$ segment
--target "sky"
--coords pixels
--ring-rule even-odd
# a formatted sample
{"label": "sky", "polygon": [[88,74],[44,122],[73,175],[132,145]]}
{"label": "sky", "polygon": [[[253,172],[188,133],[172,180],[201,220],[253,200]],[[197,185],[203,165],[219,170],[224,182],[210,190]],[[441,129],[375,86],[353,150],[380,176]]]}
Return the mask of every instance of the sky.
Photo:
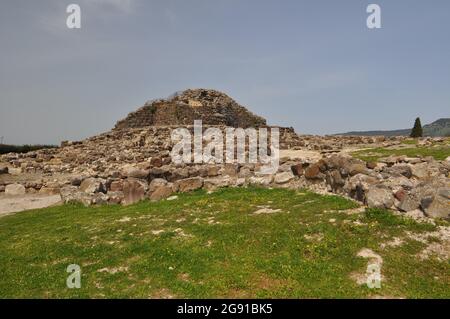
{"label": "sky", "polygon": [[[369,0],[159,0],[0,0],[0,133],[4,143],[17,144],[51,143],[58,144],[64,140],[78,140],[110,130],[116,122],[151,99],[165,97],[175,92],[189,88],[209,88],[223,91],[253,112],[266,118],[269,124],[294,127],[298,133],[325,134],[359,130],[410,128],[418,115],[424,124],[443,117],[450,117],[450,1],[446,0]],[[374,2],[381,7],[381,29],[367,29],[367,5]],[[81,7],[81,29],[68,29],[66,8],[73,2]]]}

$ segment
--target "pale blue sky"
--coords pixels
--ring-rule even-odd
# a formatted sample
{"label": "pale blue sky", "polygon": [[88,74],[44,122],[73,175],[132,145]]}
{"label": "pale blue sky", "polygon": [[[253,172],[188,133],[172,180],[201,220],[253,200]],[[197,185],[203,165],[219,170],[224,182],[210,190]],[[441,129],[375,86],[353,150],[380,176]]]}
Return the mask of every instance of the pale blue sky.
{"label": "pale blue sky", "polygon": [[[117,120],[144,104],[146,100],[165,96],[186,88],[213,88],[223,91],[254,112],[267,118],[269,124],[292,126],[300,133],[323,134],[355,130],[392,129],[410,127],[417,116],[427,123],[441,117],[450,117],[450,0],[399,0],[391,1],[335,0],[279,0],[82,0],[0,0],[0,136],[5,136],[6,143],[58,143],[62,140],[76,140],[109,130]],[[67,30],[65,7],[71,3],[78,3],[82,10],[82,30]],[[366,6],[375,2],[382,7],[382,30],[369,30],[366,26]]]}

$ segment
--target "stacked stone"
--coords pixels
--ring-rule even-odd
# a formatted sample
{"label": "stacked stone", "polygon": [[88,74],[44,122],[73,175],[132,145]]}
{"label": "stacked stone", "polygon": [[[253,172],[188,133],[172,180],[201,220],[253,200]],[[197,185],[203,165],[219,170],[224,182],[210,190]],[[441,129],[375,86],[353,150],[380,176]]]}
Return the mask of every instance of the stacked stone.
{"label": "stacked stone", "polygon": [[266,125],[266,120],[252,113],[225,94],[215,90],[199,89],[190,89],[174,95],[167,99],[162,99],[149,102],[135,112],[130,113],[126,118],[118,122],[114,128],[118,129],[139,128],[149,126],[184,125],[193,125],[194,120],[202,120],[203,124],[212,125],[223,125],[233,127],[257,127]]}

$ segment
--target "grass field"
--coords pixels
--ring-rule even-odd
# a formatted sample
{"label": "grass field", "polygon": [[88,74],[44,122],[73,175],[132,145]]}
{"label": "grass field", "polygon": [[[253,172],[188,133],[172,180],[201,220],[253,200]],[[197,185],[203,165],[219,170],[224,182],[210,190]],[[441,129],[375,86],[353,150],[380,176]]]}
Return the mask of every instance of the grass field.
{"label": "grass field", "polygon": [[352,153],[352,156],[368,162],[375,161],[379,160],[380,158],[387,157],[392,155],[397,156],[404,155],[409,157],[413,157],[422,156],[422,157],[431,156],[438,160],[445,160],[450,154],[450,146],[442,145],[437,145],[434,147],[416,147],[395,149],[383,148],[375,148],[357,151]]}
{"label": "grass field", "polygon": [[[380,210],[361,211],[354,202],[335,196],[322,196],[308,192],[276,189],[241,188],[220,190],[210,195],[202,191],[181,195],[175,200],[155,203],[143,202],[128,207],[110,206],[86,208],[75,204],[26,212],[0,218],[0,298],[200,298],[209,297],[242,298],[246,297],[291,298],[361,298],[382,296],[420,298],[442,297],[450,299],[450,261],[432,256],[424,261],[419,258],[420,253],[430,245],[440,243],[440,238],[433,236],[439,226],[418,223]],[[383,259],[381,271],[383,277],[381,289],[370,289],[365,285],[358,285],[353,277],[366,271],[368,260],[356,255],[364,248],[370,249]],[[82,272],[81,289],[66,288],[67,268],[68,264],[79,264]],[[403,243],[391,244],[399,238]],[[417,241],[414,236],[427,239]]]}

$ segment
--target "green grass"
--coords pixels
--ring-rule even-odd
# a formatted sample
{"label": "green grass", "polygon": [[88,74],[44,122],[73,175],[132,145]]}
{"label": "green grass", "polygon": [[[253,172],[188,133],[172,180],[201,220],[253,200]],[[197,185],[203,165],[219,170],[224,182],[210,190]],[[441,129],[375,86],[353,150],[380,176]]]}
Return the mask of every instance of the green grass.
{"label": "green grass", "polygon": [[[408,240],[402,247],[381,249],[380,244],[406,232],[421,233],[436,230],[434,225],[422,224],[393,215],[388,211],[372,210],[357,214],[348,214],[344,211],[357,207],[355,203],[336,196],[322,196],[308,192],[277,189],[240,188],[220,190],[212,194],[201,192],[180,195],[175,201],[143,202],[128,207],[114,206],[92,207],[69,205],[26,212],[0,218],[0,298],[158,298],[167,297],[192,298],[218,297],[233,298],[363,298],[377,296],[410,297],[450,297],[450,269],[448,261],[440,261],[434,258],[425,261],[419,260],[416,256],[426,244]],[[367,260],[356,255],[363,248],[370,248],[383,257],[382,273],[385,279],[380,290],[357,285],[350,275],[355,272],[365,272]],[[82,269],[82,289],[66,289],[66,269],[69,264],[79,264]],[[270,214],[253,214],[263,206],[281,210]],[[113,274],[102,270],[120,270]]]}
{"label": "green grass", "polygon": [[381,158],[390,156],[392,155],[397,156],[404,155],[409,157],[413,157],[422,156],[422,157],[431,156],[438,160],[445,160],[450,154],[450,146],[441,145],[443,146],[429,147],[420,147],[397,149],[379,148],[375,148],[357,151],[352,153],[352,156],[368,162],[377,161]]}
{"label": "green grass", "polygon": [[407,145],[417,145],[418,143],[418,139],[407,139],[405,140],[404,140],[400,143]]}

